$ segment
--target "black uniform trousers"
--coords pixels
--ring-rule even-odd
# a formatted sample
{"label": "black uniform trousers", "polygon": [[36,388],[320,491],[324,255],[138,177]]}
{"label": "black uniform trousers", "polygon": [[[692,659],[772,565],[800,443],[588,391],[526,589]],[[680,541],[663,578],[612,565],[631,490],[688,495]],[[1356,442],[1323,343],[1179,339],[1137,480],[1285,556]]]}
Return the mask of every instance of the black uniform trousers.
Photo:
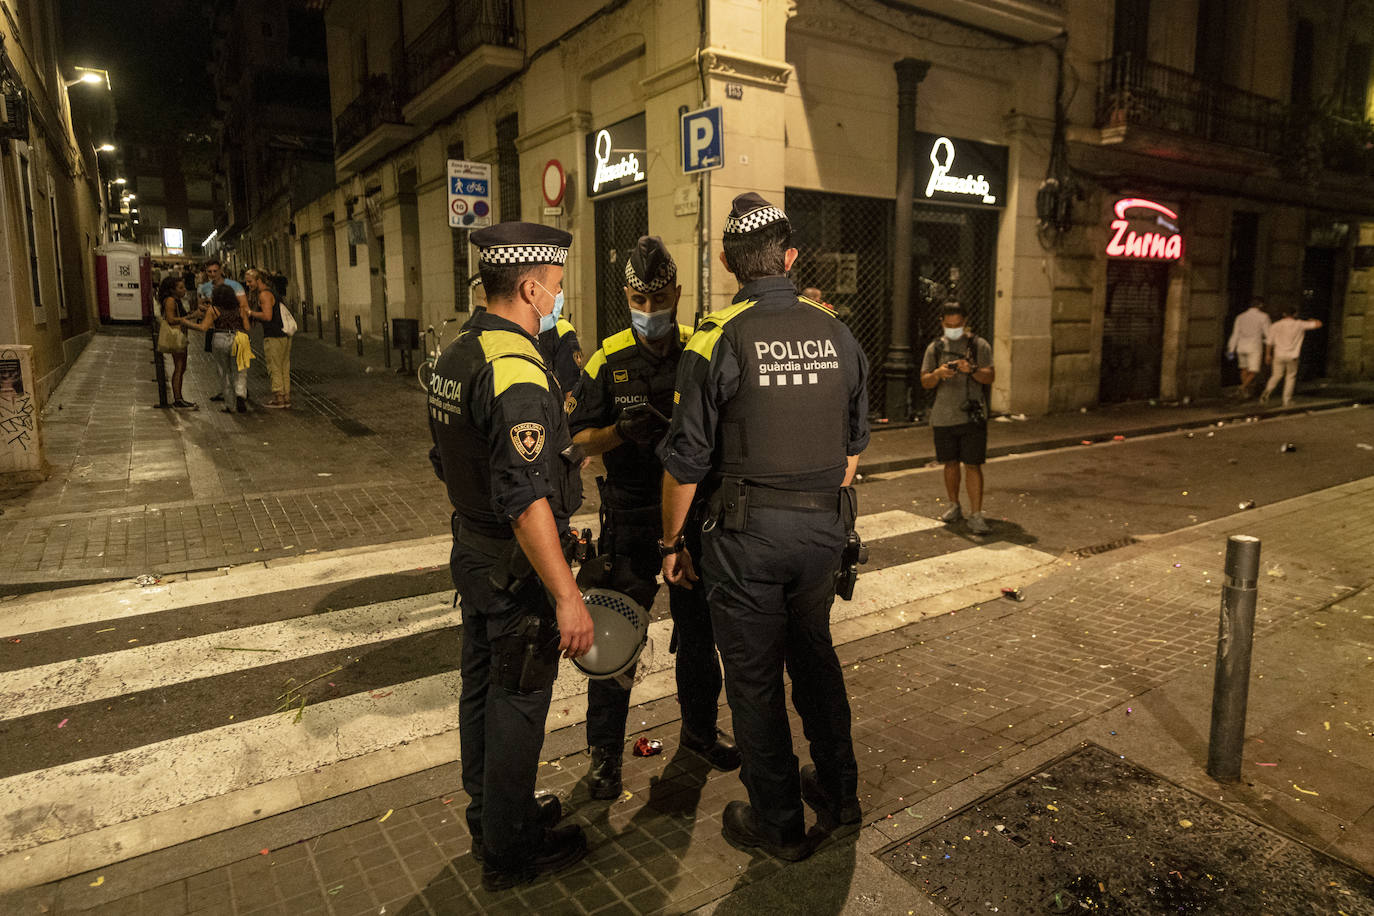
{"label": "black uniform trousers", "polygon": [[533,614],[552,620],[554,615],[541,586],[524,588],[519,600],[509,592],[494,588],[488,576],[499,559],[456,539],[451,552],[450,572],[461,601],[462,622],[460,719],[459,728],[463,787],[472,800],[465,814],[471,834],[482,836],[488,860],[501,869],[517,867],[521,852],[536,847],[541,835],[534,796],[539,759],[557,666],[553,665],[537,689],[524,693],[493,684],[493,643],[515,634],[526,616]]}
{"label": "black uniform trousers", "polygon": [[[669,585],[669,603],[677,645],[675,663],[676,682],[683,726],[693,735],[712,742],[715,738],[722,681],[710,616],[700,584],[691,590]],[[659,527],[629,525],[613,520],[614,546],[610,580],[606,586],[623,592],[649,610],[659,589],[655,577],[662,568],[656,545]],[[589,680],[587,724],[588,746],[620,746],[624,743],[631,691],[610,678]],[[626,675],[633,678],[634,667]]]}
{"label": "black uniform trousers", "polygon": [[783,667],[792,678],[792,695],[822,787],[836,800],[856,797],[858,772],[851,736],[851,713],[841,668],[830,636],[829,613],[835,597],[834,580],[846,533],[838,513],[750,507],[744,530],[728,532],[719,524],[703,533],[700,571],[723,664],[727,697],[733,717],[734,736],[743,756],[741,777],[761,826],[775,843],[799,841],[805,834],[798,764],[785,705]]}

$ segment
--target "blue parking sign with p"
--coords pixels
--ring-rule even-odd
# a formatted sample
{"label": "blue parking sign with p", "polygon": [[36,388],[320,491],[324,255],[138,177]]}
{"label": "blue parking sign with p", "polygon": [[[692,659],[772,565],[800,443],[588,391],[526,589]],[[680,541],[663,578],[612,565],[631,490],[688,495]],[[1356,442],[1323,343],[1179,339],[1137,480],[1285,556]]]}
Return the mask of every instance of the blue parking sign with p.
{"label": "blue parking sign with p", "polygon": [[683,169],[687,174],[723,167],[723,129],[722,108],[718,106],[684,114],[681,118],[681,137]]}

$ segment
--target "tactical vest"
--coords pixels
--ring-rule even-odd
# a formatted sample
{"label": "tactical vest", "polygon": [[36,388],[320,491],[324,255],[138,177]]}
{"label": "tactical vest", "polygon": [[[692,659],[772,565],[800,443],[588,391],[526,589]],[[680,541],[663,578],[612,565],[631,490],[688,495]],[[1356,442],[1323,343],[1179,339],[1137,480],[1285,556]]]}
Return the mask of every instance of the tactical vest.
{"label": "tactical vest", "polygon": [[[677,368],[681,353],[680,347],[661,361],[648,356],[636,341],[633,329],[626,329],[602,341],[601,353],[606,363],[599,368],[599,373],[606,373],[606,389],[614,409],[614,417],[635,404],[648,402],[667,418],[672,416]],[[632,442],[625,442],[602,455],[616,508],[632,508],[658,504],[660,500],[662,467],[653,448],[642,447]],[[685,344],[693,332],[690,327],[678,325],[680,342]]]}
{"label": "tactical vest", "polygon": [[826,309],[800,302],[790,309],[756,308],[745,302],[703,320],[702,328],[716,326],[737,355],[741,377],[736,394],[720,409],[717,474],[784,489],[821,489],[841,484],[849,435],[849,396],[844,360],[853,358],[837,331],[842,327]]}
{"label": "tactical vest", "polygon": [[492,537],[512,537],[510,521],[496,513],[492,504],[489,446],[490,399],[485,396],[477,402],[479,375],[490,366],[493,378],[491,399],[497,397],[526,364],[536,367],[551,403],[550,415],[560,419],[547,430],[548,440],[544,447],[554,487],[549,499],[555,518],[565,522],[581,502],[581,479],[578,467],[559,456],[571,443],[558,386],[530,340],[512,330],[464,328],[455,342],[446,349],[435,366],[428,399],[432,426],[436,432],[449,499],[457,512],[473,529]]}

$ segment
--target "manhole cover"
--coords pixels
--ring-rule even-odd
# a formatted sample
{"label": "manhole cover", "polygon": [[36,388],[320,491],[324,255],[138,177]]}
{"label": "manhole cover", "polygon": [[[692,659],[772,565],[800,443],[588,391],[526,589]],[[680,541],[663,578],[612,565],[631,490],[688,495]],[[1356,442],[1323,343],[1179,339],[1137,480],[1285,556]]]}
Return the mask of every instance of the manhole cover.
{"label": "manhole cover", "polygon": [[1089,745],[965,808],[950,817],[877,853],[881,860],[953,914],[1111,913],[1116,914],[1374,914],[1374,878],[1161,778],[1097,746]]}

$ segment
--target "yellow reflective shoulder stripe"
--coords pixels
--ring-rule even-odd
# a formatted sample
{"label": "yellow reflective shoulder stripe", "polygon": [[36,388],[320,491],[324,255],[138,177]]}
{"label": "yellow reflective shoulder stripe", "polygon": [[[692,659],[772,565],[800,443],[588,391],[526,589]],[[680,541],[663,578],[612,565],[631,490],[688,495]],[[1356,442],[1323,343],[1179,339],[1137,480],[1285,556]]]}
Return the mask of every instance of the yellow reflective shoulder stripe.
{"label": "yellow reflective shoulder stripe", "polygon": [[722,310],[708,314],[702,322],[711,322],[721,326],[736,317],[744,311],[756,304],[756,300],[747,300],[732,305]]}
{"label": "yellow reflective shoulder stripe", "polygon": [[505,356],[518,356],[529,359],[534,359],[542,365],[543,361],[539,352],[530,340],[522,335],[511,331],[497,330],[487,330],[480,333],[479,338],[485,360],[491,362]]}
{"label": "yellow reflective shoulder stripe", "polygon": [[593,380],[597,378],[600,370],[606,363],[606,358],[603,350],[598,349],[583,367],[583,371]]}
{"label": "yellow reflective shoulder stripe", "polygon": [[602,343],[602,349],[607,356],[636,345],[633,328],[627,328],[605,339]]}
{"label": "yellow reflective shoulder stripe", "polygon": [[686,351],[696,353],[709,362],[716,345],[723,332],[723,328],[707,323],[703,323],[702,329],[693,334],[686,344]]}
{"label": "yellow reflective shoulder stripe", "polygon": [[567,334],[575,331],[574,327],[568,320],[560,318],[556,324],[557,336],[560,338]]}
{"label": "yellow reflective shoulder stripe", "polygon": [[680,340],[685,345],[690,339],[694,331],[692,327],[685,325],[679,324]]}
{"label": "yellow reflective shoulder stripe", "polygon": [[800,302],[815,308],[827,315],[834,316],[834,312],[823,304],[803,296],[798,297]]}
{"label": "yellow reflective shoulder stripe", "polygon": [[534,384],[547,391],[548,385],[546,373],[538,366],[522,356],[503,356],[492,360],[494,396],[499,396],[508,389],[518,384]]}

